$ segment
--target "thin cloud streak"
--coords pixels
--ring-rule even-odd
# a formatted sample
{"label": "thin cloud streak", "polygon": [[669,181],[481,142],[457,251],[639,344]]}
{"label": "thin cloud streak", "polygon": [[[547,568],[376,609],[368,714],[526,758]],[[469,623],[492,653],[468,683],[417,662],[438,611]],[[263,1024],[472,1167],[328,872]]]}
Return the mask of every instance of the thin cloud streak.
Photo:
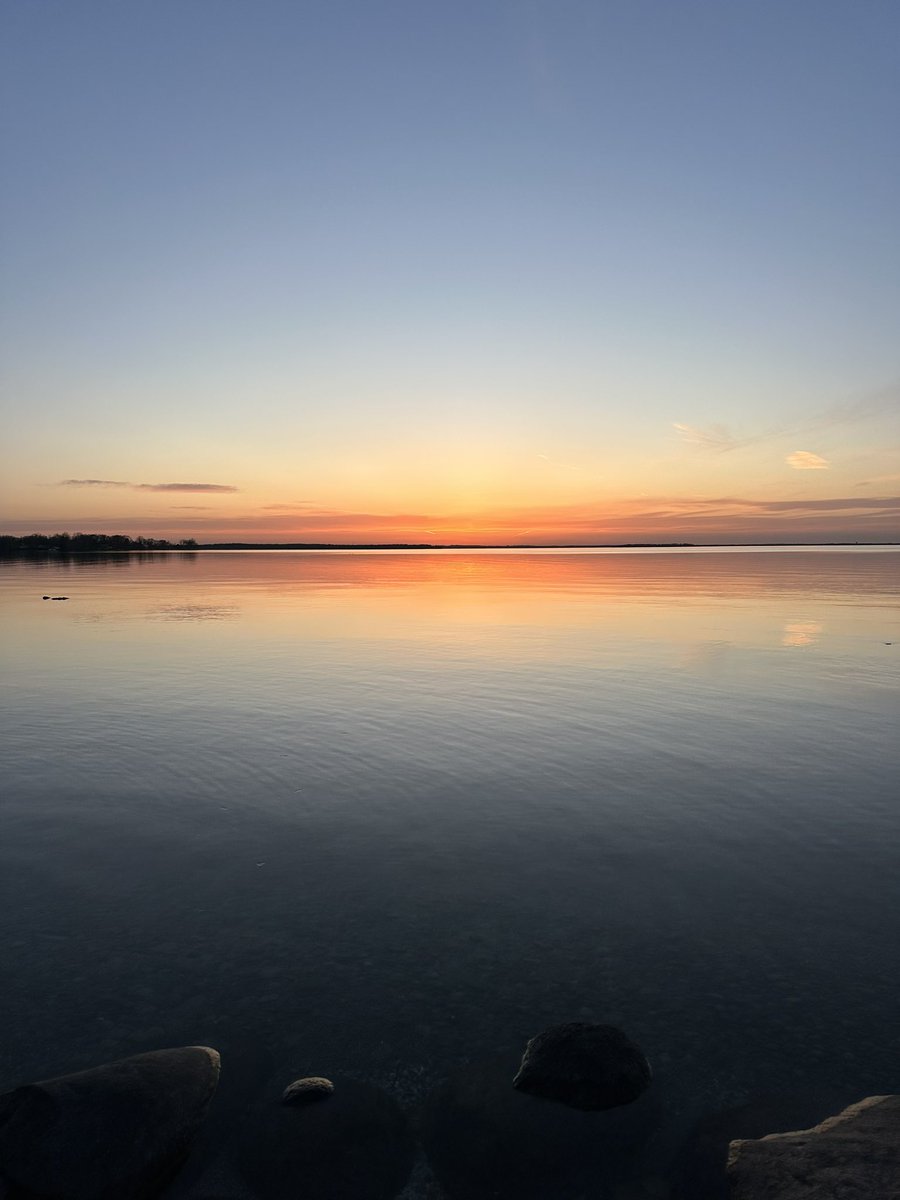
{"label": "thin cloud streak", "polygon": [[300,502],[269,504],[261,506],[263,511],[289,512],[294,511],[304,512],[315,507],[315,501],[298,501]]}
{"label": "thin cloud streak", "polygon": [[885,483],[895,483],[900,482],[900,474],[888,474],[886,475],[876,476],[871,479],[860,481],[855,486],[859,488],[879,485]]}
{"label": "thin cloud streak", "polygon": [[163,492],[216,493],[236,493],[240,490],[236,486],[212,483],[198,482],[140,483],[124,481],[93,479],[67,479],[59,482],[57,486],[79,488],[119,488],[140,491]]}
{"label": "thin cloud streak", "polygon": [[107,480],[99,479],[66,479],[59,482],[57,486],[64,487],[86,487],[109,488],[129,488],[135,486],[126,481]]}
{"label": "thin cloud streak", "polygon": [[807,420],[793,423],[786,423],[749,436],[737,437],[723,424],[714,424],[701,428],[678,422],[673,423],[673,427],[686,443],[715,454],[725,453],[770,441],[783,436],[797,436],[814,434],[873,418],[896,407],[900,398],[900,385],[893,384],[872,395],[833,405]]}
{"label": "thin cloud streak", "polygon": [[586,468],[580,465],[564,462],[551,458],[545,454],[539,453],[537,458],[552,467],[556,467],[570,471],[581,472],[586,471]]}
{"label": "thin cloud streak", "polygon": [[240,490],[236,486],[210,483],[190,483],[175,482],[151,484],[143,483],[134,485],[135,489],[156,492],[187,492],[210,493],[236,493]]}
{"label": "thin cloud streak", "polygon": [[673,426],[685,442],[716,453],[722,453],[730,451],[751,443],[754,439],[740,439],[731,434],[727,427],[720,424],[716,424],[703,429],[675,422]]}

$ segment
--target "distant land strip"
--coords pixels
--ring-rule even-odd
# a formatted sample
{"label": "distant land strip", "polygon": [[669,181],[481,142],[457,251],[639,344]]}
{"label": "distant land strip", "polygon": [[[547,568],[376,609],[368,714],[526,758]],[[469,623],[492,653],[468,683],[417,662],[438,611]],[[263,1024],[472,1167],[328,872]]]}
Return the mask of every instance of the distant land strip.
{"label": "distant land strip", "polygon": [[201,543],[189,538],[173,541],[167,539],[94,533],[56,534],[0,535],[0,557],[19,555],[67,555],[120,553],[230,551],[270,551],[301,550],[312,551],[385,550],[450,550],[613,549],[737,548],[751,546],[781,548],[794,546],[847,547],[853,546],[890,547],[900,544],[896,542],[766,542],[722,543],[663,542],[521,543],[413,543],[229,542]]}
{"label": "distant land strip", "polygon": [[694,544],[685,542],[647,543],[608,543],[574,544],[546,543],[522,544],[426,543],[384,542],[377,543],[233,542],[198,543],[195,539],[182,539],[176,542],[165,539],[93,533],[63,534],[50,535],[34,534],[20,536],[0,535],[0,554],[25,553],[75,554],[84,553],[113,552],[240,550],[413,550],[464,549],[669,548],[689,548]]}

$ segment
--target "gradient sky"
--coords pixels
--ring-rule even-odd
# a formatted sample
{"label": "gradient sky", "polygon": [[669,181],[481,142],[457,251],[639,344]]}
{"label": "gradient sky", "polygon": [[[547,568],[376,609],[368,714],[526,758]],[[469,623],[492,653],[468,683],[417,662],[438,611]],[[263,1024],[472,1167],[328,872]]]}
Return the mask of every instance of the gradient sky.
{"label": "gradient sky", "polygon": [[108,531],[210,540],[516,542],[900,540],[900,7],[895,0],[452,0],[6,0],[3,10],[3,478],[0,502],[3,532]]}

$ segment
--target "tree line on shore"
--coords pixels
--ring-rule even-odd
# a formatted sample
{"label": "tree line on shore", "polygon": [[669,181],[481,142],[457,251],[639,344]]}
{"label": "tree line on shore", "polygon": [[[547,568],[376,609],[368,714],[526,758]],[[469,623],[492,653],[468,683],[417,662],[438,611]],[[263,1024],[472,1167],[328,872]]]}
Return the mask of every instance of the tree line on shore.
{"label": "tree line on shore", "polygon": [[165,539],[145,537],[131,537],[124,534],[79,533],[31,534],[22,536],[0,535],[0,554],[25,553],[46,553],[61,554],[184,549],[192,550],[197,548],[197,540],[189,538],[174,542]]}

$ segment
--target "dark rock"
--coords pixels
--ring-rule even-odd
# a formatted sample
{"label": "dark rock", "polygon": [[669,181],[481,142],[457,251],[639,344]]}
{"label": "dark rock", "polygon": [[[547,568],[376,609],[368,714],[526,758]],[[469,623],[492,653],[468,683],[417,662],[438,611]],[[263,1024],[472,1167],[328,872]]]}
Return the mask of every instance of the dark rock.
{"label": "dark rock", "polygon": [[675,1160],[672,1171],[672,1200],[727,1200],[729,1192],[725,1168],[730,1143],[735,1139],[760,1138],[772,1132],[806,1127],[816,1124],[845,1106],[849,1097],[830,1088],[810,1091],[757,1096],[740,1106],[707,1115],[699,1120]]}
{"label": "dark rock", "polygon": [[850,1200],[857,1197],[869,1200],[898,1200],[900,1196],[900,1095],[868,1097],[808,1130],[771,1134],[758,1140],[736,1140],[731,1145],[726,1166],[733,1200]]}
{"label": "dark rock", "polygon": [[517,1089],[545,1099],[555,1100],[583,1111],[603,1110],[632,1103],[649,1087],[652,1072],[644,1054],[623,1032],[611,1026],[574,1022],[549,1028],[529,1041],[513,1084]]}
{"label": "dark rock", "polygon": [[185,1047],[141,1054],[89,1070],[21,1087],[0,1097],[0,1174],[10,1186],[11,1194],[35,1195],[50,1200],[143,1200],[154,1195],[183,1162],[217,1087],[220,1056],[208,1047]]}
{"label": "dark rock", "polygon": [[319,1101],[332,1095],[335,1087],[331,1081],[323,1077],[310,1076],[298,1079],[289,1084],[282,1096],[282,1103],[289,1105]]}
{"label": "dark rock", "polygon": [[517,1057],[514,1052],[460,1068],[428,1097],[421,1114],[421,1135],[431,1168],[450,1200],[573,1200],[584,1195],[604,1194],[602,1188],[620,1187],[644,1170],[644,1154],[660,1122],[660,1110],[652,1094],[625,1108],[603,1112],[580,1112],[564,1106],[549,1105],[510,1086]]}
{"label": "dark rock", "polygon": [[391,1200],[403,1187],[413,1166],[415,1142],[404,1113],[389,1095],[370,1085],[350,1079],[338,1079],[327,1103],[286,1105],[271,1101],[253,1114],[245,1129],[240,1154],[240,1169],[247,1183],[268,1200],[297,1200],[301,1195],[323,1200]]}

